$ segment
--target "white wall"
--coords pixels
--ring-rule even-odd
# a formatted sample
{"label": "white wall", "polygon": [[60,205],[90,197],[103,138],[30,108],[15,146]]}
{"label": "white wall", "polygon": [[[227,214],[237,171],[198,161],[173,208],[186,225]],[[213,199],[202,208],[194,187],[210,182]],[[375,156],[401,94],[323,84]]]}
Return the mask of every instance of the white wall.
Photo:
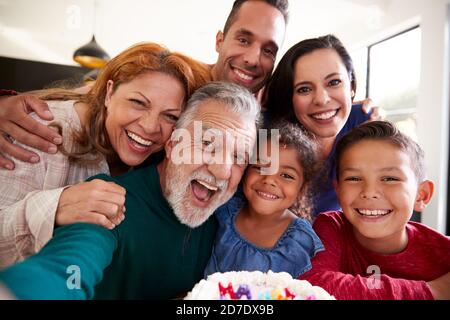
{"label": "white wall", "polygon": [[[136,42],[151,41],[165,44],[172,50],[178,50],[191,55],[206,62],[213,62],[215,58],[214,43],[216,31],[221,28],[234,0],[216,0],[212,1],[198,0],[83,0],[0,0],[0,55],[10,57],[72,65],[76,65],[71,56],[75,50],[89,41],[94,30],[98,42],[112,57]],[[94,7],[96,20],[94,29]]]}
{"label": "white wall", "polygon": [[[215,33],[222,28],[228,13],[234,0],[92,0],[0,0],[0,55],[40,61],[55,62],[75,65],[71,57],[75,49],[89,41],[94,30],[99,43],[112,57],[136,42],[151,41],[163,43],[173,50],[181,51],[206,62],[214,62],[216,58],[214,47]],[[285,42],[281,54],[299,40],[328,33],[335,33],[347,45],[352,47],[374,38],[378,39],[382,33],[382,29],[396,25],[401,30],[400,22],[418,14],[424,4],[433,7],[439,0],[290,0],[290,18]],[[94,29],[94,7],[96,16]]]}
{"label": "white wall", "polygon": [[426,211],[422,218],[424,223],[435,228],[441,232],[445,231],[447,204],[447,193],[449,130],[449,57],[449,13],[450,1],[435,1],[439,3],[434,6],[426,6],[422,8],[421,24],[423,29],[422,44],[422,55],[421,78],[418,101],[418,132],[419,140],[428,157],[428,169],[430,176],[436,183],[436,191],[434,200]]}

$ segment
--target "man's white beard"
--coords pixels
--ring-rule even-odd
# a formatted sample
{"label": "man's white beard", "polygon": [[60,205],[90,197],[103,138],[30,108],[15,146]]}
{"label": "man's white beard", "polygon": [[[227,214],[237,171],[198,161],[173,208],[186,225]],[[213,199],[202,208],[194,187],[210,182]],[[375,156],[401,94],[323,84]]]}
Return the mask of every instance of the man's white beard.
{"label": "man's white beard", "polygon": [[[209,175],[201,172],[196,171],[188,176],[179,174],[176,169],[177,166],[174,165],[169,162],[166,168],[165,187],[163,193],[180,222],[192,228],[196,228],[205,222],[214,212],[217,208],[229,200],[236,190],[227,190],[228,186],[228,181],[217,181]],[[191,191],[191,180],[199,178],[212,184],[214,184],[218,187],[218,191],[212,195],[213,198],[210,204],[206,208],[201,208],[191,205],[189,200]]]}

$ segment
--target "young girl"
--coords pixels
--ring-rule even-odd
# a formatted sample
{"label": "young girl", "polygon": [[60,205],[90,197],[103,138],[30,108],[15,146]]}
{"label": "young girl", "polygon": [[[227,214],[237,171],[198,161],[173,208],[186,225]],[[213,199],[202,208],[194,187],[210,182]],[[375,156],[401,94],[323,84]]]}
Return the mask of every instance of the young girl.
{"label": "young girl", "polygon": [[[276,272],[288,272],[295,278],[311,268],[310,259],[319,251],[325,250],[322,243],[313,230],[308,219],[311,211],[310,202],[310,183],[315,173],[316,161],[314,144],[297,125],[284,121],[274,125],[273,128],[279,128],[279,148],[272,150],[271,137],[259,142],[259,147],[268,151],[263,155],[259,152],[257,163],[249,166],[242,182],[242,192],[238,192],[231,200],[216,211],[216,216],[219,222],[219,228],[211,257],[205,270],[205,276],[216,272],[239,271],[243,270],[267,272],[269,270]],[[267,162],[270,158],[277,159],[273,152],[279,152],[278,161]],[[267,172],[270,166],[276,172]]]}

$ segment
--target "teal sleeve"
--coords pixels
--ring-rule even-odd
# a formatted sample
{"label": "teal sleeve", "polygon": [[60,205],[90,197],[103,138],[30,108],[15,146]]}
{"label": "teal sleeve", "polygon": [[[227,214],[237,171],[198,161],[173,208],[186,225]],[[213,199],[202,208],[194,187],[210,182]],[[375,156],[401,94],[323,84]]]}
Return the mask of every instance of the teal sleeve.
{"label": "teal sleeve", "polygon": [[95,285],[101,281],[104,269],[111,263],[113,254],[117,247],[117,239],[114,233],[100,226],[82,223],[56,228],[54,236],[44,248],[37,254],[18,264],[12,266],[0,272],[0,282],[3,282],[18,299],[93,299]]}
{"label": "teal sleeve", "polygon": [[106,174],[99,174],[92,176],[86,179],[86,181],[91,181],[95,179],[99,179],[107,181],[111,181],[117,183],[118,183],[117,180],[110,176]]}

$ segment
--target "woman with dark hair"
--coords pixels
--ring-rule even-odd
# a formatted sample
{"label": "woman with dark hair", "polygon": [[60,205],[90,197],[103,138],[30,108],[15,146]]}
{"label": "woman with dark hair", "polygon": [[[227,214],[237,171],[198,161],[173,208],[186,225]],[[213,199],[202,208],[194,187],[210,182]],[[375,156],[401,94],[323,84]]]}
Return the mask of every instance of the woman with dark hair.
{"label": "woman with dark hair", "polygon": [[368,120],[369,116],[358,107],[352,110],[352,102],[356,89],[356,79],[351,57],[341,42],[333,34],[301,41],[289,49],[281,60],[267,86],[262,106],[267,110],[267,121],[274,121],[282,119],[303,125],[305,129],[312,133],[317,140],[319,145],[318,158],[324,162],[324,169],[328,179],[317,178],[319,188],[314,201],[314,211],[315,215],[323,211],[336,210],[340,209],[332,184],[335,174],[332,168],[332,162],[335,144],[343,134],[359,124]]}

